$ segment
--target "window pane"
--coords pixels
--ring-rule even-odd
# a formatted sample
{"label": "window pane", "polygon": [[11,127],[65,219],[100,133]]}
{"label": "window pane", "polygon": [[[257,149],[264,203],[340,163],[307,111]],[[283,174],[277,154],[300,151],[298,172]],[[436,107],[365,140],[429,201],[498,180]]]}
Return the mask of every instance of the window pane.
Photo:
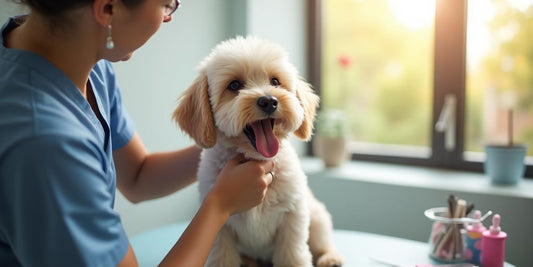
{"label": "window pane", "polygon": [[[431,141],[431,129],[433,74],[433,48],[435,1],[427,0],[329,0],[323,2],[322,79],[322,108],[336,108],[344,110],[349,121],[350,135],[353,141],[358,142],[354,146],[357,152],[387,148],[388,152],[410,153],[416,146],[428,153]],[[410,145],[409,149],[401,148]]]}
{"label": "window pane", "polygon": [[[499,143],[504,144],[509,142],[511,133],[508,127],[509,119],[509,106],[514,110],[513,118],[514,124],[512,134],[514,143],[526,143],[533,144],[533,46],[530,39],[533,34],[533,0],[495,0],[491,1],[468,1],[467,56],[467,97],[465,150],[472,152],[482,152],[484,143]],[[529,148],[529,156],[533,155],[533,150]]]}

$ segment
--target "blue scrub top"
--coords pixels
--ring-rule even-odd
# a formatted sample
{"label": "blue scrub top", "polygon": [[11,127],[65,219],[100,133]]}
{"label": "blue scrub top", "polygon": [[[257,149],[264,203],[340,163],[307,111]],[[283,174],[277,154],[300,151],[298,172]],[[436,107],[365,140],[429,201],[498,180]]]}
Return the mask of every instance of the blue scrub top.
{"label": "blue scrub top", "polygon": [[115,196],[116,178],[112,152],[128,143],[134,132],[134,126],[123,106],[119,89],[116,83],[114,70],[108,61],[100,61],[95,65],[90,75],[90,80],[100,112],[105,122],[100,122],[79,90],[68,77],[43,57],[28,51],[8,49],[4,46],[4,35],[19,25],[13,17],[1,29],[0,45],[0,266],[114,266],[122,260],[128,248],[128,241],[117,212],[113,210]]}

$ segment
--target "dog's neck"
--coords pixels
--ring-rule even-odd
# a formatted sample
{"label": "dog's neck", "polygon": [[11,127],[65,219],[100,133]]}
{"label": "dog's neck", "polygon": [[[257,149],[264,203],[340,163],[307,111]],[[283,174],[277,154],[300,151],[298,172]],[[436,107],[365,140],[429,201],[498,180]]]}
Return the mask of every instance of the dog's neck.
{"label": "dog's neck", "polygon": [[216,143],[213,147],[206,149],[206,152],[209,153],[215,154],[217,155],[216,160],[217,158],[217,162],[213,162],[217,167],[221,171],[228,161],[235,157],[239,152],[233,147],[229,147],[224,145],[219,142],[220,143]]}
{"label": "dog's neck", "polygon": [[[217,162],[211,162],[217,166],[221,171],[227,162],[236,156],[240,153],[243,153],[247,159],[264,160],[266,159],[262,158],[257,158],[255,155],[251,156],[238,150],[238,148],[227,144],[220,139],[213,147],[207,149],[209,154],[216,154]],[[285,145],[286,140],[280,140],[280,154],[285,149]],[[276,156],[267,160],[275,160]]]}

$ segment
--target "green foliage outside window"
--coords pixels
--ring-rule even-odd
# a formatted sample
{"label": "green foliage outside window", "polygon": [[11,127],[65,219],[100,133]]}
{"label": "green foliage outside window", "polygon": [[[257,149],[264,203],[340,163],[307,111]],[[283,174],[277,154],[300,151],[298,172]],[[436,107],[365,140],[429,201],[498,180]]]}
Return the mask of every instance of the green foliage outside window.
{"label": "green foliage outside window", "polygon": [[[385,0],[358,1],[348,0],[336,0],[334,1],[324,1],[323,60],[322,92],[324,108],[337,108],[345,111],[353,140],[363,142],[420,146],[428,146],[430,142],[431,120],[433,28],[432,23],[422,28],[410,28],[401,23]],[[349,57],[351,61],[349,68],[340,64],[339,57]]]}
{"label": "green foliage outside window", "polygon": [[[434,20],[418,22],[412,18],[419,14],[434,15],[434,9],[422,9],[420,5],[433,2],[429,0],[418,1],[418,8],[403,9],[410,6],[406,1],[387,0],[323,0],[322,73],[322,108],[327,109],[339,109],[344,111],[348,123],[350,138],[354,141],[371,143],[429,147],[431,142],[432,122],[434,43]],[[506,123],[505,110],[487,111],[495,108],[487,100],[492,93],[496,99],[501,98],[500,92],[511,91],[516,93],[517,103],[515,114],[515,141],[533,145],[533,46],[530,40],[533,35],[533,1],[492,0],[488,1],[468,1],[469,16],[473,16],[472,12],[488,5],[493,6],[494,14],[481,13],[488,18],[488,33],[491,38],[484,44],[485,50],[476,47],[473,38],[482,29],[478,27],[468,27],[467,38],[467,52],[465,136],[465,151],[483,152],[483,146],[493,133],[487,132],[487,123],[497,123],[496,134],[505,132]],[[351,63],[345,66],[342,62],[347,59]],[[471,56],[477,54],[478,58],[474,61]],[[398,15],[403,11],[407,10],[403,17]],[[533,149],[529,149],[529,155],[533,155]]]}

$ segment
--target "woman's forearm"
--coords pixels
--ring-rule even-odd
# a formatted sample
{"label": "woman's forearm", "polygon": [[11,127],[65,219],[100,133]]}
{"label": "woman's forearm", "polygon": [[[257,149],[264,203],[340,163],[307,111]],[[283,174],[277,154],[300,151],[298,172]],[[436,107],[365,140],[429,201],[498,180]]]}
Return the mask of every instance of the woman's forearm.
{"label": "woman's forearm", "polygon": [[125,146],[113,153],[117,174],[117,186],[126,198],[134,203],[164,196],[172,193],[191,184],[196,180],[196,175],[201,151],[200,147],[192,146],[179,150],[170,152],[150,153],[148,152],[139,136],[135,134],[131,141]]}
{"label": "woman's forearm", "polygon": [[230,215],[229,211],[224,211],[220,206],[218,200],[211,196],[207,196],[194,218],[176,243],[163,260],[159,266],[176,266],[199,267],[204,266],[213,243],[219,231]]}
{"label": "woman's forearm", "polygon": [[195,146],[192,146],[178,151],[168,152],[154,153],[147,156],[138,175],[135,186],[135,191],[137,191],[141,201],[151,199],[158,198],[170,194],[191,184],[196,181],[196,176],[201,149]]}

